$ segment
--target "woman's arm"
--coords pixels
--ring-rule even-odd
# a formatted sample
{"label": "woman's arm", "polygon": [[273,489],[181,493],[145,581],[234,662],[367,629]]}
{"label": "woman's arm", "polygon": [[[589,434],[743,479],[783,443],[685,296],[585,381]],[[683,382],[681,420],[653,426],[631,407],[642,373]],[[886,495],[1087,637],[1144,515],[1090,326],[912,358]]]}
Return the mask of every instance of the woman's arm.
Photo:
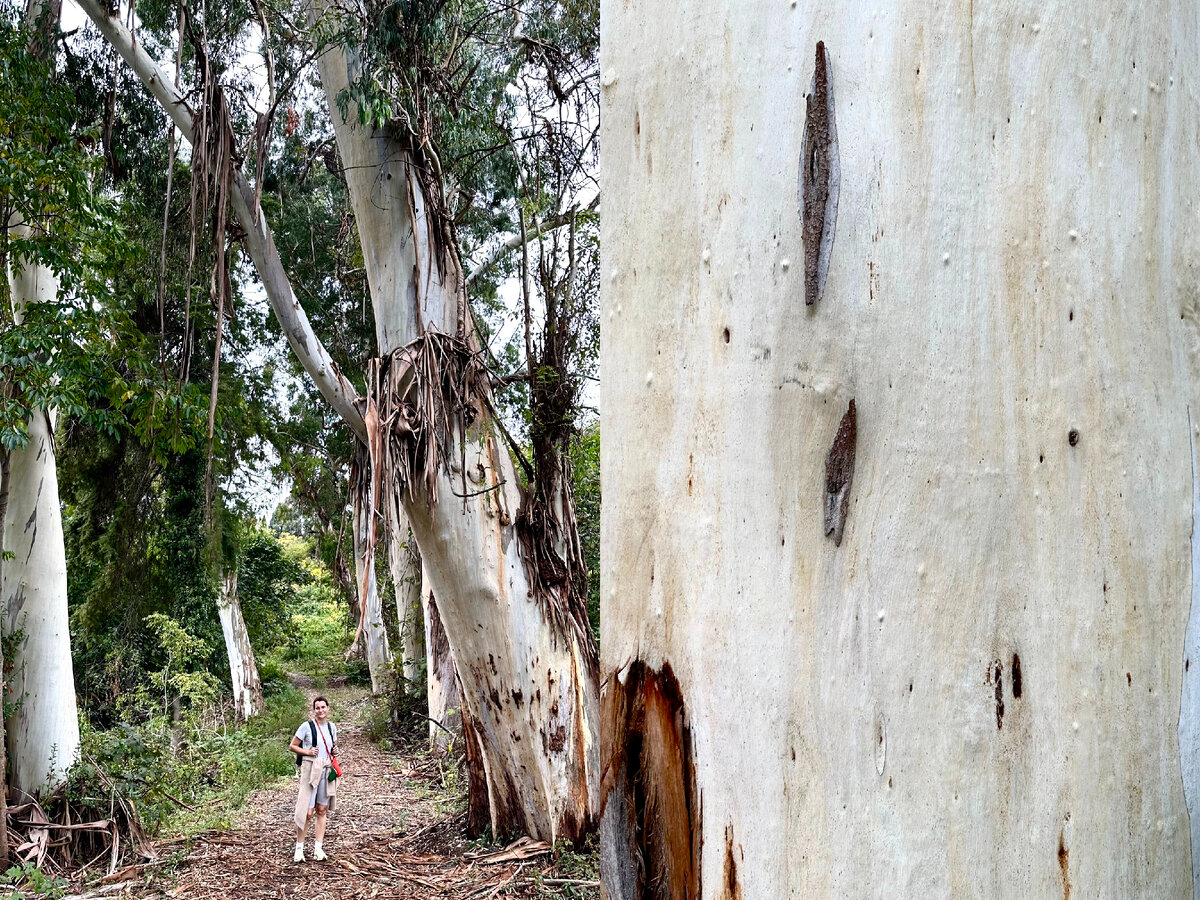
{"label": "woman's arm", "polygon": [[316,748],[312,748],[306,749],[302,747],[299,738],[293,736],[288,749],[293,753],[305,756],[316,756],[318,752]]}

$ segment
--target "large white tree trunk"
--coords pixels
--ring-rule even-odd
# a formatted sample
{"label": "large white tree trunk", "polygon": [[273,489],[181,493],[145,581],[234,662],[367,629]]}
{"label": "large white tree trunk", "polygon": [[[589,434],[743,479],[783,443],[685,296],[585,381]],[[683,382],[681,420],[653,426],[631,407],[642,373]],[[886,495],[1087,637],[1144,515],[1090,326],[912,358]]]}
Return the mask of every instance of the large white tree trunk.
{"label": "large white tree trunk", "polygon": [[438,608],[437,601],[427,578],[423,578],[421,600],[424,623],[424,643],[427,650],[427,701],[430,719],[429,734],[431,747],[437,750],[445,750],[462,734],[461,695],[454,659]]}
{"label": "large white tree trunk", "polygon": [[[4,612],[4,635],[19,638],[13,642],[5,702],[16,707],[7,720],[6,734],[12,787],[25,793],[57,785],[79,754],[79,731],[68,622],[67,573],[51,413],[36,409],[29,419],[27,443],[11,452],[9,500],[5,517],[3,549],[12,556],[0,563],[0,595]],[[52,302],[57,296],[57,280],[49,269],[32,264],[13,273],[10,281],[17,318],[28,302]]]}
{"label": "large white tree trunk", "polygon": [[[1200,782],[1196,751],[1200,641],[1184,637],[1196,594],[1193,423],[1200,403],[1200,20],[1194,0],[1099,4],[1083,17],[1068,3],[760,5],[749,11],[708,0],[689,0],[671,12],[687,29],[657,28],[653,8],[603,0],[604,223],[602,676],[607,804],[602,854],[609,897],[1191,897]],[[835,236],[820,302],[806,308],[798,165],[818,40],[828,50],[840,180]],[[851,399],[858,418],[827,459]],[[848,485],[844,535],[836,521]],[[806,158],[803,177],[824,183]],[[827,487],[835,526],[826,534]]]}
{"label": "large white tree trunk", "polygon": [[230,666],[232,687],[235,704],[235,716],[240,722],[261,712],[265,701],[252,647],[240,605],[237,589],[237,574],[235,569],[224,574],[218,609]]}
{"label": "large white tree trunk", "polygon": [[[597,687],[590,635],[562,620],[555,621],[526,570],[515,521],[523,499],[509,455],[480,398],[475,398],[477,420],[464,432],[457,422],[444,443],[457,452],[436,473],[434,503],[427,484],[408,485],[401,495],[393,472],[382,493],[396,492],[418,543],[462,686],[462,715],[472,778],[470,823],[473,830],[489,823],[496,834],[521,831],[546,840],[580,838],[594,823],[597,788],[595,726]],[[319,63],[359,230],[384,366],[405,345],[432,331],[472,339],[473,326],[464,302],[464,274],[437,215],[431,209],[410,151],[391,129],[365,129],[350,122],[341,122],[336,97],[348,85],[350,64],[341,50],[326,52]]]}

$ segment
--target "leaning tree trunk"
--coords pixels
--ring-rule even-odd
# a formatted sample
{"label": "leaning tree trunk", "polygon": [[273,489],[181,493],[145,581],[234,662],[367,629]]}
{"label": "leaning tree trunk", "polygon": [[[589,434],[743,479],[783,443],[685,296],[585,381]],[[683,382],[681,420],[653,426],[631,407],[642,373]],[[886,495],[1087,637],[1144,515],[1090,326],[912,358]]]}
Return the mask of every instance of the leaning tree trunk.
{"label": "leaning tree trunk", "polygon": [[[476,831],[489,824],[497,835],[521,831],[541,839],[580,839],[593,825],[597,809],[596,660],[585,610],[575,609],[527,561],[530,547],[513,523],[523,501],[510,459],[492,421],[485,379],[460,352],[472,342],[462,273],[448,220],[430,209],[410,149],[386,133],[362,132],[333,115],[362,242],[383,364],[378,368],[386,436],[370,432],[361,409],[363,402],[320,343],[293,292],[252,189],[240,171],[234,173],[231,205],[245,232],[246,246],[289,344],[318,389],[360,441],[385,437],[385,464],[383,491],[400,491],[435,591],[443,598],[442,617],[464,689],[464,729],[470,728],[471,780],[469,826]],[[141,46],[100,0],[77,1],[191,141],[192,110]],[[345,57],[336,49],[322,57],[322,75],[331,110],[348,77]],[[405,416],[417,404],[439,421],[421,432],[437,449],[404,432]],[[413,369],[425,372],[411,392]],[[436,364],[451,357],[453,372]]]}
{"label": "leaning tree trunk", "polygon": [[[58,489],[51,413],[36,409],[28,419],[28,442],[11,452],[8,501],[4,521],[4,551],[11,554],[0,568],[0,599],[3,603],[5,636],[11,641],[10,671],[5,676],[8,690],[4,701],[13,708],[7,720],[6,736],[12,787],[25,794],[58,784],[78,755],[80,740],[68,622],[66,554]],[[57,280],[49,269],[34,264],[12,273],[11,288],[18,317],[28,302],[52,302],[57,296]]]}
{"label": "leaning tree trunk", "polygon": [[436,599],[426,580],[423,581],[421,599],[425,629],[424,643],[427,649],[427,696],[430,744],[433,749],[443,751],[449,748],[463,731],[461,709],[462,698],[453,656],[441,619]]}
{"label": "leaning tree trunk", "polygon": [[264,703],[262,688],[253,651],[238,597],[236,570],[229,570],[224,575],[218,607],[231,673],[231,681],[235,704],[235,715],[237,720],[244,721],[262,711]]}
{"label": "leaning tree trunk", "polygon": [[604,0],[604,221],[602,677],[606,810],[601,854],[608,897],[1191,897],[1199,831],[1200,626],[1184,632],[1198,608],[1194,424],[1200,424],[1200,23],[1193,0],[1101,4],[1083,19],[1073,4],[923,4],[762,5],[747,13],[710,0],[689,0],[672,12],[688,29],[660,29],[651,8]]}

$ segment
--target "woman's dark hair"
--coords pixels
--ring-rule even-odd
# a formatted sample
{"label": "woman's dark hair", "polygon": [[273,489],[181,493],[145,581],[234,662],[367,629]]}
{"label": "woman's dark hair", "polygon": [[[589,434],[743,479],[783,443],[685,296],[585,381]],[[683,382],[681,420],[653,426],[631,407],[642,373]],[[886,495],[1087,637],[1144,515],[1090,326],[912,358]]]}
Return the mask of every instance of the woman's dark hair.
{"label": "woman's dark hair", "polygon": [[328,707],[328,700],[324,696],[318,695],[312,702],[312,706],[314,709],[317,702],[325,702]]}

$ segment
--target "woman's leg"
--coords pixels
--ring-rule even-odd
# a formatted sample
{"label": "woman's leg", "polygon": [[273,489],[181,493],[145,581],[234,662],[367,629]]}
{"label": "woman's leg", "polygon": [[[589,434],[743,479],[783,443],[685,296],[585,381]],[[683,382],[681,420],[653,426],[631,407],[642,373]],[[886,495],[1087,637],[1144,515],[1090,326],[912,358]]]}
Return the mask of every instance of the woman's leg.
{"label": "woman's leg", "polygon": [[314,831],[315,841],[319,843],[323,842],[326,824],[328,805],[317,804],[315,807],[315,822]]}

